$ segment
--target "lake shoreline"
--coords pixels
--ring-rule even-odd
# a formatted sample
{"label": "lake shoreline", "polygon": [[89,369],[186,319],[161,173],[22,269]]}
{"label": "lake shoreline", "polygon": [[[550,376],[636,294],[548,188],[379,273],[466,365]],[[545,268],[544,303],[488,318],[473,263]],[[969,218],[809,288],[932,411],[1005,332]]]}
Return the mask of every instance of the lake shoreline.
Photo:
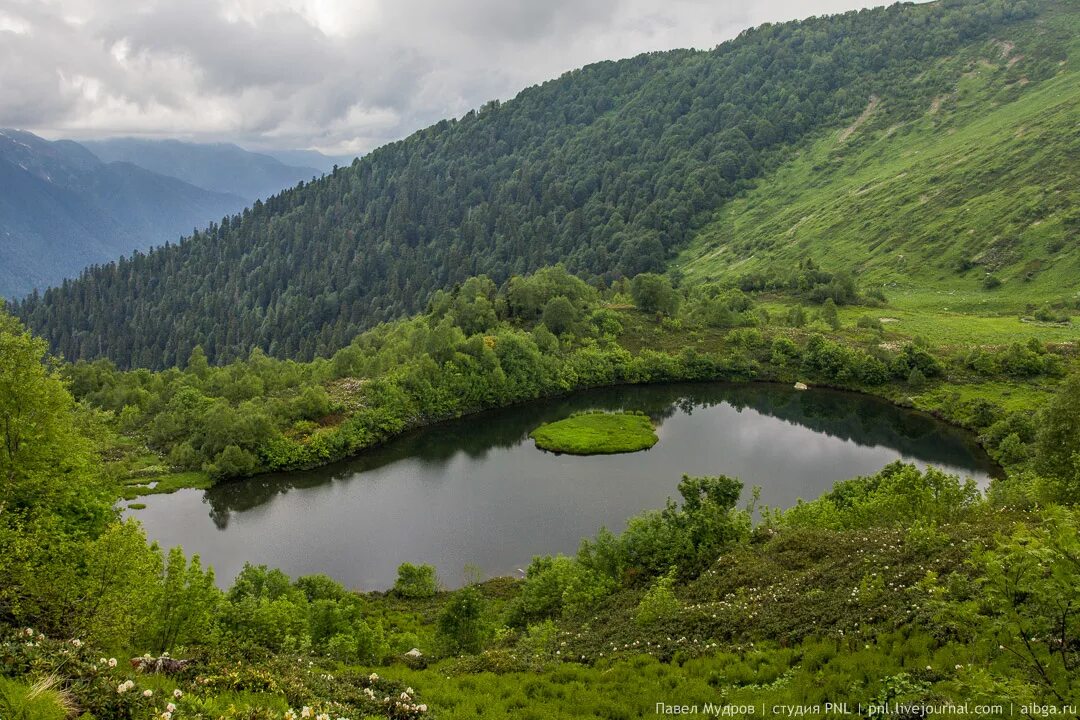
{"label": "lake shoreline", "polygon": [[[618,382],[580,387],[564,392],[539,396],[535,398],[470,411],[411,424],[399,432],[361,448],[358,452],[317,463],[312,463],[236,478],[230,478],[213,482],[202,471],[182,473],[195,479],[190,482],[164,483],[162,490],[136,485],[123,485],[139,491],[133,496],[119,498],[117,502],[130,502],[149,495],[169,494],[184,489],[207,489],[292,472],[316,470],[356,459],[371,451],[418,432],[468,418],[474,418],[539,402],[563,399],[585,392],[626,387],[655,386],[663,387],[703,383],[730,386],[753,386],[757,385],[791,387],[784,381],[772,378],[754,378],[747,380],[711,379],[703,380],[670,380],[635,382]],[[928,416],[970,435],[972,440],[985,452],[989,451],[978,436],[968,427],[936,408],[921,408],[914,403],[911,397],[876,391],[872,389],[822,383],[809,384],[809,391],[824,390],[880,399],[896,407]],[[146,482],[161,485],[159,478],[182,474],[178,472],[147,478]],[[1004,477],[1004,468],[994,460],[994,477]],[[945,386],[956,384],[944,382]],[[889,389],[887,384],[881,390]]]}
{"label": "lake shoreline", "polygon": [[[150,540],[196,553],[228,579],[244,561],[275,566],[292,575],[324,573],[360,588],[387,587],[399,562],[434,564],[452,585],[464,564],[475,564],[487,576],[512,575],[536,554],[574,553],[582,538],[592,536],[602,527],[616,529],[641,512],[664,507],[680,476],[738,478],[744,482],[743,502],[749,501],[754,486],[760,488],[760,504],[783,509],[827,492],[838,479],[871,475],[897,460],[975,479],[984,488],[990,481],[992,462],[969,435],[922,413],[901,408],[877,397],[826,389],[799,391],[785,384],[696,382],[618,385],[487,412],[415,430],[348,460],[310,470],[267,474],[209,489],[143,498],[147,509],[125,513],[142,521]],[[538,449],[528,436],[538,425],[588,411],[617,412],[626,409],[641,410],[655,424],[660,441],[647,452],[588,456],[551,453]]]}

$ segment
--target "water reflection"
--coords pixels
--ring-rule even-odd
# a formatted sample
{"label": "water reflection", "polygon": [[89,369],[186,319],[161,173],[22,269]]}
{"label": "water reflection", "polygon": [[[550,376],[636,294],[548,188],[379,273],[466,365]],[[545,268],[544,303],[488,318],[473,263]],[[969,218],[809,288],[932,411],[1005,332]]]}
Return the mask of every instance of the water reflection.
{"label": "water reflection", "polygon": [[[729,474],[761,487],[763,503],[787,507],[799,497],[816,497],[838,479],[872,472],[896,458],[939,466],[986,482],[994,467],[969,436],[924,414],[907,411],[875,398],[822,390],[804,392],[773,385],[680,384],[606,388],[474,416],[413,432],[348,461],[310,471],[277,474],[219,486],[203,494],[195,491],[146,498],[148,508],[137,513],[151,537],[167,545],[180,544],[216,566],[224,583],[229,581],[245,558],[277,566],[293,574],[327,572],[350,584],[369,588],[388,587],[397,564],[405,560],[435,562],[447,583],[456,584],[464,563],[475,563],[489,573],[513,572],[537,552],[573,552],[579,541],[604,525],[618,530],[630,515],[663,504],[683,474]],[[651,450],[638,454],[586,458],[554,455],[537,450],[527,436],[537,425],[585,409],[631,409],[646,411],[658,425],[659,443]]]}

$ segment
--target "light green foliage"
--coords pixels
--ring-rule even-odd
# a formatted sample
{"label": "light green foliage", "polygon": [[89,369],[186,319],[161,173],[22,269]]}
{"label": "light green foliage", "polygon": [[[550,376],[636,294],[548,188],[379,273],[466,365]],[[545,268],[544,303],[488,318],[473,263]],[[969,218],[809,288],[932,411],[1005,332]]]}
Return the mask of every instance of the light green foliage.
{"label": "light green foliage", "polygon": [[1024,699],[1049,695],[1061,703],[1076,702],[1080,697],[1080,675],[1076,671],[1080,658],[1076,640],[1080,635],[1080,517],[1075,509],[1051,508],[1040,525],[1033,527],[1021,526],[995,549],[976,552],[974,559],[986,576],[980,581],[981,602],[969,603],[975,615],[969,618],[978,633],[997,633],[1000,653],[1017,661],[1027,688],[1019,694],[1016,687],[999,680],[991,681],[994,690]]}
{"label": "light green foliage", "polygon": [[782,514],[782,524],[794,526],[811,526],[846,529],[899,526],[908,526],[916,519],[935,523],[947,521],[957,513],[977,505],[982,500],[973,480],[963,481],[934,468],[921,471],[916,467],[896,462],[874,475],[838,482],[830,492],[813,501],[800,503]]}
{"label": "light green foliage", "polygon": [[582,613],[593,607],[615,589],[618,579],[562,555],[553,557],[535,557],[527,569],[525,582],[512,614],[513,621],[520,625],[530,621],[554,618],[566,613],[572,615]]}
{"label": "light green foliage", "polygon": [[634,452],[650,448],[658,441],[652,422],[644,413],[618,412],[587,412],[576,414],[568,418],[540,426],[530,433],[539,448],[550,451],[580,455],[608,454]]}
{"label": "light green foliage", "polygon": [[840,321],[835,301],[831,297],[826,299],[820,310],[820,317],[824,323],[834,330],[840,329]]}
{"label": "light green foliage", "polygon": [[394,592],[402,597],[411,598],[420,598],[433,597],[438,591],[438,584],[436,576],[436,569],[430,565],[414,565],[410,563],[404,563],[398,567],[398,575],[394,585]]}
{"label": "light green foliage", "polygon": [[59,681],[58,676],[50,676],[29,685],[0,676],[0,716],[8,720],[67,720],[73,709],[73,705],[69,696],[56,686]]}
{"label": "light green foliage", "polygon": [[[1078,177],[1075,114],[1078,99],[1077,22],[1074,10],[1047,4],[1038,25],[1025,24],[991,41],[976,43],[936,62],[932,70],[888,91],[880,91],[862,123],[821,133],[744,195],[723,206],[714,221],[700,230],[676,263],[688,280],[785,277],[808,256],[834,271],[857,272],[861,284],[885,287],[891,302],[908,313],[888,312],[903,325],[915,311],[932,330],[935,316],[954,316],[949,328],[936,328],[947,343],[949,333],[980,325],[962,321],[957,312],[985,317],[1012,315],[1004,324],[1026,334],[1040,331],[1015,321],[1018,314],[1030,315],[1039,305],[1050,304],[1055,314],[1068,314],[1080,261],[1075,243]],[[991,276],[1001,285],[989,291],[983,286]]]}
{"label": "light green foliage", "polygon": [[189,562],[179,547],[170,550],[166,557],[157,591],[150,596],[149,621],[141,630],[147,646],[159,653],[206,639],[213,626],[216,612],[222,600],[221,593],[215,585],[213,569],[203,570],[198,555],[193,556]]}
{"label": "light green foliage", "polygon": [[650,625],[674,618],[680,609],[680,604],[674,593],[675,573],[672,571],[658,578],[645,594],[638,606],[635,616],[635,622],[639,625]]}
{"label": "light green foliage", "polygon": [[353,644],[355,648],[355,658],[362,663],[380,663],[389,653],[389,647],[384,634],[382,624],[374,620],[370,625],[367,621],[359,620],[353,628]]}
{"label": "light green foliage", "polygon": [[93,470],[89,445],[77,426],[79,422],[77,411],[54,363],[47,355],[45,342],[33,337],[13,318],[8,315],[0,302],[0,507],[11,513],[54,510],[64,517],[83,522],[92,516],[99,525],[108,514],[102,483]]}

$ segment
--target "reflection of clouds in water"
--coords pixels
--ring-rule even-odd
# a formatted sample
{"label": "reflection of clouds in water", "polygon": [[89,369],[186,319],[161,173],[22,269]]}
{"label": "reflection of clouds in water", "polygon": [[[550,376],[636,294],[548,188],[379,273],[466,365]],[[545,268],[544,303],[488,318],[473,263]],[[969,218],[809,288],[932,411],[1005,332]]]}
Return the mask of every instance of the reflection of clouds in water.
{"label": "reflection of clouds in water", "polygon": [[[278,474],[217,487],[204,494],[192,491],[146,498],[148,509],[134,513],[145,523],[149,536],[166,546],[178,544],[218,568],[220,582],[227,583],[246,560],[278,567],[293,575],[324,571],[351,586],[389,587],[399,562],[433,562],[448,583],[458,583],[464,563],[475,563],[489,574],[511,572],[537,553],[574,553],[582,537],[593,535],[602,526],[621,531],[627,518],[647,509],[662,507],[666,497],[675,496],[680,475],[731,475],[762,488],[762,502],[775,507],[791,506],[798,497],[816,497],[840,479],[874,472],[903,454],[976,472],[984,465],[971,451],[970,440],[946,430],[928,435],[924,429],[945,427],[871,398],[819,391],[801,394],[773,386],[684,385],[613,388],[489,413],[415,432],[349,461],[315,471]],[[526,436],[537,425],[585,408],[638,409],[666,418],[658,430],[662,440],[646,453],[595,457],[557,456],[537,450]]]}

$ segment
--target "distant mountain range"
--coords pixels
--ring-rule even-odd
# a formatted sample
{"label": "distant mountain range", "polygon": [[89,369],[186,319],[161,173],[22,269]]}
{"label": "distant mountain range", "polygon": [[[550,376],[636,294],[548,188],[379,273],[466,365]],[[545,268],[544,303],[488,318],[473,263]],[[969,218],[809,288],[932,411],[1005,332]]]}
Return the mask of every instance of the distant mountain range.
{"label": "distant mountain range", "polygon": [[302,167],[307,166],[315,168],[324,173],[330,173],[334,166],[343,167],[351,165],[356,155],[326,155],[314,150],[287,149],[285,150],[264,150],[263,153],[287,165],[298,166]]}
{"label": "distant mountain range", "polygon": [[66,140],[48,141],[26,131],[5,129],[0,134],[0,297],[19,297],[78,275],[84,268],[169,242],[241,210],[254,202],[322,174],[322,165],[335,159],[309,152],[302,156],[318,162],[319,167],[289,166],[268,155],[249,152],[235,145],[123,139],[78,143]]}
{"label": "distant mountain range", "polygon": [[319,168],[287,165],[272,156],[247,151],[234,144],[200,144],[169,140],[150,140],[131,138],[119,138],[97,141],[83,141],[82,144],[104,162],[127,162],[164,175],[172,176],[195,186],[214,192],[239,195],[249,201],[266,198],[298,183],[322,175],[325,170]]}

